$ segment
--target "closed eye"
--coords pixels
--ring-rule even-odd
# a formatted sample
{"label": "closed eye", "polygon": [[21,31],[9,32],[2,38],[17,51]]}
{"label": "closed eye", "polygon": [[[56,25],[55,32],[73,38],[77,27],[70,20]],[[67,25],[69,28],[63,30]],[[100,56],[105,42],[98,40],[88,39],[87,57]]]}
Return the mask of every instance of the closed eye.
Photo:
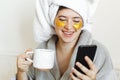
{"label": "closed eye", "polygon": [[63,19],[59,18],[60,21],[66,21],[66,19]]}
{"label": "closed eye", "polygon": [[57,18],[61,21],[67,21],[65,16],[60,16]]}
{"label": "closed eye", "polygon": [[78,23],[82,21],[83,20],[79,17],[74,17],[73,20],[73,22]]}
{"label": "closed eye", "polygon": [[75,23],[79,23],[81,21],[74,21]]}

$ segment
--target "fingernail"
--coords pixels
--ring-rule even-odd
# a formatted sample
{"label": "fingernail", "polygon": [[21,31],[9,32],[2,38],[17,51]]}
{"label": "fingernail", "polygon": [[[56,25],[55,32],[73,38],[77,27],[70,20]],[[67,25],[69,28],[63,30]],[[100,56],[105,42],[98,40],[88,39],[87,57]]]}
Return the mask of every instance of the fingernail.
{"label": "fingernail", "polygon": [[79,62],[76,62],[76,65],[79,65]]}
{"label": "fingernail", "polygon": [[27,58],[25,59],[28,61],[33,62],[31,59]]}
{"label": "fingernail", "polygon": [[30,52],[26,52],[27,55],[35,53],[32,51]]}

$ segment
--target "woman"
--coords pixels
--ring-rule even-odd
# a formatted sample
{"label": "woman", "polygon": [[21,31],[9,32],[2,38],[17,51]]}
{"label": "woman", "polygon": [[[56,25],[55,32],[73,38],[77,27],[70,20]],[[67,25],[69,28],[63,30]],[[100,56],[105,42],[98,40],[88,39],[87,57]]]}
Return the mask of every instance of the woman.
{"label": "woman", "polygon": [[[22,54],[18,56],[17,63],[18,72],[17,73],[17,79],[20,80],[115,80],[115,76],[114,73],[113,68],[110,57],[105,47],[98,42],[93,39],[92,38],[91,33],[89,33],[89,31],[81,29],[85,26],[86,22],[86,12],[85,10],[77,12],[77,10],[74,10],[74,8],[71,9],[71,7],[62,5],[57,12],[57,13],[54,19],[54,28],[56,35],[53,35],[48,41],[44,42],[42,42],[38,48],[43,48],[54,49],[56,52],[55,64],[53,68],[53,69],[50,70],[45,72],[46,71],[41,71],[36,69],[29,65],[33,64],[26,60],[26,58],[30,58],[30,56],[25,54]],[[97,49],[94,60],[93,61],[87,56],[85,56],[85,60],[89,66],[91,68],[89,69],[85,67],[85,66],[78,62],[75,64],[86,74],[83,74],[78,71],[74,68],[75,60],[78,48],[78,47],[82,45],[97,45]],[[31,51],[32,50],[27,50],[27,52]],[[75,74],[76,76],[72,75]]]}

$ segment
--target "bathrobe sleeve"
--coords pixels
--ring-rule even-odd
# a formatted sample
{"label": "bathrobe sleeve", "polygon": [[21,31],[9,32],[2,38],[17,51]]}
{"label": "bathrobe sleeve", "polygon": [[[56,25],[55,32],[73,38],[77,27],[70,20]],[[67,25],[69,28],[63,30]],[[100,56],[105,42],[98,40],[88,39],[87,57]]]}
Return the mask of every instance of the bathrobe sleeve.
{"label": "bathrobe sleeve", "polygon": [[28,73],[27,71],[28,80],[35,80],[35,68],[32,67],[32,65],[29,69]]}
{"label": "bathrobe sleeve", "polygon": [[117,80],[117,79],[113,66],[111,62],[112,62],[110,58],[110,57],[107,56],[103,64],[103,67],[102,67],[100,72],[97,74],[100,75],[96,78],[99,78],[96,80]]}
{"label": "bathrobe sleeve", "polygon": [[95,41],[95,44],[97,44],[97,49],[96,54],[94,60],[94,62],[98,70],[97,79],[98,80],[117,80],[116,73],[115,75],[114,67],[112,63],[111,57],[109,53],[109,52],[105,46],[100,43],[99,43]]}

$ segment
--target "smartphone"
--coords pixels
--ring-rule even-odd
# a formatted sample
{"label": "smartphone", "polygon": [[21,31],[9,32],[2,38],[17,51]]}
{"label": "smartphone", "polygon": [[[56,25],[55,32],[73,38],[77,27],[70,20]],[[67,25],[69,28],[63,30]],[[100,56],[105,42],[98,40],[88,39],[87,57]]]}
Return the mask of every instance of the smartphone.
{"label": "smartphone", "polygon": [[[93,61],[96,51],[97,47],[96,45],[82,45],[84,46],[79,46],[78,49],[76,58],[75,63],[78,62],[79,62],[89,69],[90,69],[89,66],[85,60],[85,56],[87,56]],[[75,65],[74,64],[75,69],[76,69],[82,73],[85,74],[82,70]]]}

